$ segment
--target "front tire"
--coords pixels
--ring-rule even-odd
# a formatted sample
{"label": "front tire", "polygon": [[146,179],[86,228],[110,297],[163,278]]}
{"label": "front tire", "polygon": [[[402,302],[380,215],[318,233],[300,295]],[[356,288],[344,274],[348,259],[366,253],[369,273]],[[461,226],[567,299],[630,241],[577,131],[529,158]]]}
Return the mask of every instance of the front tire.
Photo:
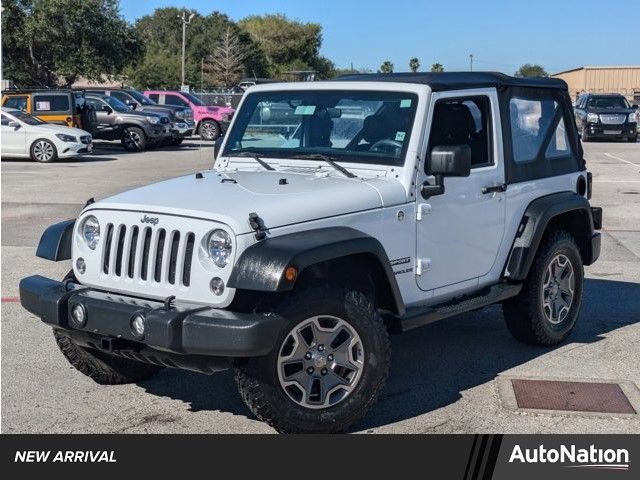
{"label": "front tire", "polygon": [[56,160],[58,155],[57,150],[54,144],[48,140],[44,139],[37,139],[32,145],[30,150],[31,158],[35,161],[42,163],[48,163],[52,162]]}
{"label": "front tire", "polygon": [[376,400],[387,379],[390,362],[390,341],[383,321],[371,302],[364,294],[351,290],[317,288],[300,292],[286,299],[274,309],[287,321],[275,349],[268,356],[249,359],[245,365],[236,368],[236,381],[241,397],[255,415],[281,433],[333,433],[343,431],[366,414]]}
{"label": "front tire", "polygon": [[205,120],[200,124],[199,131],[200,137],[204,140],[213,141],[217,139],[221,134],[221,130],[220,126],[216,121],[212,120]]}
{"label": "front tire", "polygon": [[144,132],[141,128],[135,127],[127,127],[122,131],[121,142],[124,149],[131,152],[140,152],[145,150],[147,146],[147,140],[146,136]]}
{"label": "front tire", "polygon": [[524,343],[541,346],[551,346],[559,344],[569,336],[575,325],[581,305],[584,275],[582,261],[579,250],[572,236],[565,231],[560,230],[551,233],[541,243],[527,278],[519,295],[503,303],[503,312],[507,327],[515,338]]}
{"label": "front tire", "polygon": [[162,367],[117,357],[103,352],[82,347],[78,345],[68,336],[58,330],[54,330],[54,337],[61,351],[70,364],[82,373],[101,385],[113,385],[139,382],[150,378],[160,371]]}

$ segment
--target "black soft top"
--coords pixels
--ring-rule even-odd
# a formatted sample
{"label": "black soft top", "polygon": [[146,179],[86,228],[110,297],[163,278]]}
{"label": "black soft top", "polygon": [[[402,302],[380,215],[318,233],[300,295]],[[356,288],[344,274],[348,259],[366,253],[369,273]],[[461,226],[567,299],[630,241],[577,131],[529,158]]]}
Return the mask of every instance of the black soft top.
{"label": "black soft top", "polygon": [[416,73],[409,72],[405,73],[397,73],[351,74],[338,77],[335,81],[362,81],[385,82],[396,82],[422,84],[426,84],[434,91],[439,91],[476,88],[491,87],[510,87],[543,88],[563,90],[567,90],[567,84],[562,80],[554,78],[545,78],[531,77],[524,78],[514,77],[498,72],[444,72]]}

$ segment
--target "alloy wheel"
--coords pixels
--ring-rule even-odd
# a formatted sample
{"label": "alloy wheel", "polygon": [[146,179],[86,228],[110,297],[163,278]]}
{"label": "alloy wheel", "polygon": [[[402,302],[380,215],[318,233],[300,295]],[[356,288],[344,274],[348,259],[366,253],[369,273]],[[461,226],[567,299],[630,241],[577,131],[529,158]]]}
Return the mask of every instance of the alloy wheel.
{"label": "alloy wheel", "polygon": [[346,399],[355,389],[361,377],[364,363],[364,347],[359,335],[351,325],[338,317],[330,316],[315,316],[301,322],[290,331],[285,338],[279,352],[277,363],[278,376],[281,386],[289,398],[299,405],[312,409],[318,409],[331,407]]}
{"label": "alloy wheel", "polygon": [[560,254],[553,257],[546,270],[543,284],[542,295],[543,310],[546,318],[550,323],[556,325],[565,320],[573,303],[575,286],[575,279],[574,270],[570,260],[567,256]]}
{"label": "alloy wheel", "polygon": [[41,162],[47,162],[51,160],[54,156],[54,147],[48,142],[44,140],[40,140],[34,145],[33,149],[33,153],[36,159]]}

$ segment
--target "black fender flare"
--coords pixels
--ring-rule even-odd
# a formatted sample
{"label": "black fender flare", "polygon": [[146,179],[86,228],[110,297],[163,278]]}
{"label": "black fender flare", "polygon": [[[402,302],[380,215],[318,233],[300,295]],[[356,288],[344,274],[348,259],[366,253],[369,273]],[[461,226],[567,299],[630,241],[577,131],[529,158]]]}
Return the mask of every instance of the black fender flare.
{"label": "black fender flare", "polygon": [[358,230],[347,227],[330,227],[287,234],[266,239],[251,246],[242,253],[235,265],[228,282],[230,288],[267,292],[280,292],[289,291],[294,288],[297,277],[290,281],[285,277],[285,270],[293,266],[299,274],[307,267],[327,261],[359,254],[370,254],[376,258],[387,281],[397,314],[404,315],[405,307],[397,282],[386,252],[378,240]]}
{"label": "black fender flare", "polygon": [[37,248],[36,255],[38,257],[53,261],[71,260],[71,242],[75,220],[73,219],[54,224],[50,226],[43,232]]}
{"label": "black fender flare", "polygon": [[503,278],[516,281],[522,281],[526,278],[549,222],[555,217],[570,212],[581,212],[584,216],[580,226],[584,229],[584,247],[581,251],[584,263],[588,265],[597,258],[598,252],[591,252],[591,239],[594,234],[594,224],[591,206],[586,198],[574,192],[567,191],[553,194],[538,198],[528,205],[523,216],[503,271]]}

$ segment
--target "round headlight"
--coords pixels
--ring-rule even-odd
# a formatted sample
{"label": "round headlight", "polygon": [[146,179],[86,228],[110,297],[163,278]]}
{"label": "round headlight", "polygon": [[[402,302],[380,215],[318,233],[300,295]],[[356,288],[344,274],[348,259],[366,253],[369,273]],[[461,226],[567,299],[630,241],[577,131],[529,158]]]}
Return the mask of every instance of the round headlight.
{"label": "round headlight", "polygon": [[231,238],[227,232],[220,229],[216,229],[209,234],[207,242],[207,252],[209,256],[217,266],[221,268],[226,266],[232,253],[232,243]]}
{"label": "round headlight", "polygon": [[82,224],[81,230],[82,236],[85,242],[90,249],[94,250],[96,247],[100,238],[100,227],[98,219],[95,216],[91,215],[86,217]]}

